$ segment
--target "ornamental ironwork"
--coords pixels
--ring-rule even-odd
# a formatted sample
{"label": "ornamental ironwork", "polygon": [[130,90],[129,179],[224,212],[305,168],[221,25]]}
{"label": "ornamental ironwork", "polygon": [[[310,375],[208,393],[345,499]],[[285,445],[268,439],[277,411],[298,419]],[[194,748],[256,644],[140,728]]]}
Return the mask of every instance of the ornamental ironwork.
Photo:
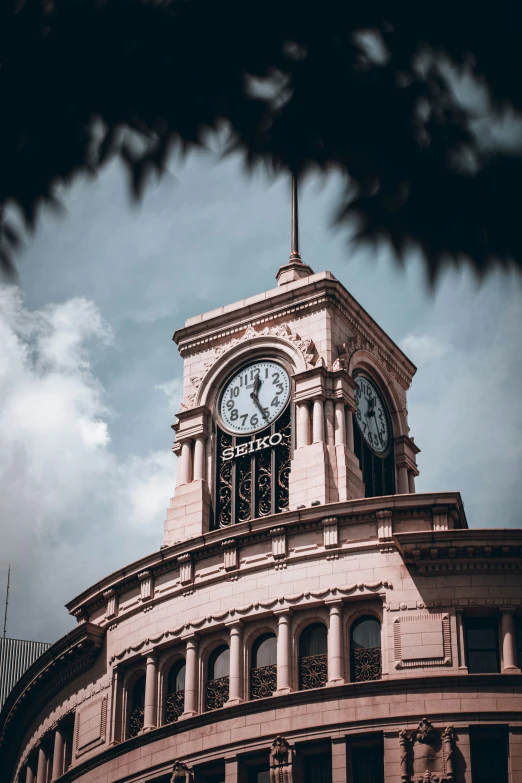
{"label": "ornamental ironwork", "polygon": [[229,700],[229,677],[225,676],[217,679],[209,680],[207,684],[206,697],[206,709],[209,711],[222,707]]}
{"label": "ornamental ironwork", "polygon": [[273,664],[261,667],[251,669],[251,698],[256,699],[265,698],[271,696],[277,688],[277,666]]}
{"label": "ornamental ironwork", "polygon": [[327,654],[320,654],[318,655],[300,657],[300,688],[303,690],[324,687],[327,681]]}
{"label": "ornamental ironwork", "polygon": [[178,691],[167,694],[166,705],[166,723],[170,723],[176,721],[181,716],[184,711],[184,704],[185,690],[178,690]]}
{"label": "ornamental ironwork", "polygon": [[374,648],[362,648],[352,650],[352,680],[356,682],[376,680],[381,678],[381,649],[378,647]]}
{"label": "ornamental ironwork", "polygon": [[144,727],[144,707],[140,706],[133,708],[130,715],[129,726],[129,736],[132,737],[136,736]]}
{"label": "ornamental ironwork", "polygon": [[217,427],[216,434],[216,468],[215,479],[216,483],[214,496],[215,510],[212,523],[212,528],[226,528],[233,524],[286,511],[289,506],[289,478],[291,462],[291,430],[290,405],[272,425],[261,432],[248,436],[231,435]]}

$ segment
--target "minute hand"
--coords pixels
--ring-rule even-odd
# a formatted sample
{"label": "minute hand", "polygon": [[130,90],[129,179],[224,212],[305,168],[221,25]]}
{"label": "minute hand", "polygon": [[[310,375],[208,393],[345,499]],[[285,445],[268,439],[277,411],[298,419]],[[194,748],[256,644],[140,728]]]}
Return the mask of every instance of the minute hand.
{"label": "minute hand", "polygon": [[265,419],[269,418],[268,417],[266,411],[261,405],[256,395],[252,392],[250,395],[256,405],[262,414]]}

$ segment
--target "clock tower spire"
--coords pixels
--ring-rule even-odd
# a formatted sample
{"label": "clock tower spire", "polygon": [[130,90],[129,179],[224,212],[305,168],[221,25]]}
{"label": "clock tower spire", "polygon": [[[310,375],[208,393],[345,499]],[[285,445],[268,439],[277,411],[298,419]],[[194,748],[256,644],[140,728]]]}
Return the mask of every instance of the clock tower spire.
{"label": "clock tower spire", "polygon": [[298,190],[297,175],[292,172],[291,177],[291,251],[288,263],[280,267],[276,276],[279,285],[283,285],[287,283],[295,281],[313,274],[311,267],[303,263],[299,249],[299,235]]}

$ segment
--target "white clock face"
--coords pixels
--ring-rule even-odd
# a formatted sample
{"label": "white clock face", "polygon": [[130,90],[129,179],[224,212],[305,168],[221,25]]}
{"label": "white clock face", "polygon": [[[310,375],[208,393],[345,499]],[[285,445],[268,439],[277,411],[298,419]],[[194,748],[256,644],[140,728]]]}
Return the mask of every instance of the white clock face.
{"label": "white clock face", "polygon": [[220,410],[221,417],[229,432],[239,434],[249,434],[263,429],[277,418],[287,404],[290,391],[290,380],[286,371],[278,364],[272,361],[256,361],[246,366],[231,379],[225,387],[221,397]]}
{"label": "white clock face", "polygon": [[366,442],[375,453],[382,454],[387,450],[389,442],[389,429],[384,404],[374,384],[364,376],[359,375],[354,378],[357,386],[355,390],[355,399],[357,407],[356,418],[359,428]]}

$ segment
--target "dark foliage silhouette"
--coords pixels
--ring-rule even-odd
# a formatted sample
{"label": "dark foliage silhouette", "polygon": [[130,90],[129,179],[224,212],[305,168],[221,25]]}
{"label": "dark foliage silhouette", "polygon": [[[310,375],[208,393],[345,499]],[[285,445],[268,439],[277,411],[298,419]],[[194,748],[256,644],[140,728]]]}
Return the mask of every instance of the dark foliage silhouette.
{"label": "dark foliage silhouette", "polygon": [[[230,134],[229,149],[241,151],[249,167],[262,163],[274,170],[289,169],[300,175],[313,170],[337,170],[347,175],[347,189],[339,210],[339,222],[356,222],[361,240],[389,239],[402,259],[408,247],[421,247],[431,280],[448,260],[468,260],[479,274],[498,264],[522,267],[522,233],[518,230],[522,166],[522,139],[514,121],[510,144],[494,145],[486,134],[494,115],[509,106],[514,116],[522,107],[521,4],[508,0],[489,4],[440,0],[436,3],[323,0],[319,3],[266,0],[262,3],[231,0],[0,0],[0,206],[16,205],[31,229],[42,204],[54,200],[56,186],[82,172],[95,172],[117,154],[129,169],[133,194],[139,197],[151,173],[163,171],[170,149],[202,146],[208,131],[226,127]],[[447,63],[473,73],[486,87],[481,113],[466,108],[457,101],[454,77],[448,76]],[[18,233],[4,210],[0,251],[4,270],[11,271]]]}

